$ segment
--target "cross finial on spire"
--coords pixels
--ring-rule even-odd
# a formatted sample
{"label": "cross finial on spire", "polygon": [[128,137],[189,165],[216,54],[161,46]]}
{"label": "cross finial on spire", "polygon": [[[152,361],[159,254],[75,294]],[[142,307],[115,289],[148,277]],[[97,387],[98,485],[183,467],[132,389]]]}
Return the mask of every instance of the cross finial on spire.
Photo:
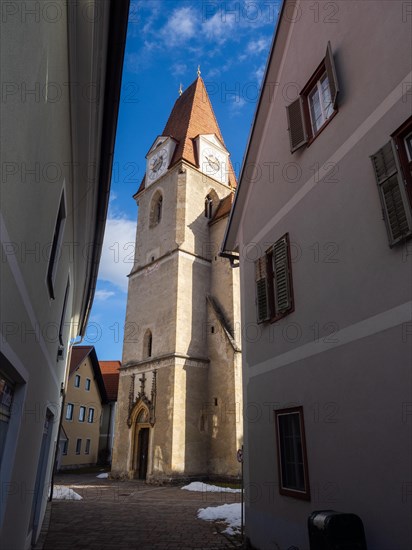
{"label": "cross finial on spire", "polygon": [[198,77],[202,76],[201,75],[200,65],[198,65],[197,74]]}
{"label": "cross finial on spire", "polygon": [[179,96],[181,96],[183,92],[183,88],[181,83],[180,85],[179,92]]}

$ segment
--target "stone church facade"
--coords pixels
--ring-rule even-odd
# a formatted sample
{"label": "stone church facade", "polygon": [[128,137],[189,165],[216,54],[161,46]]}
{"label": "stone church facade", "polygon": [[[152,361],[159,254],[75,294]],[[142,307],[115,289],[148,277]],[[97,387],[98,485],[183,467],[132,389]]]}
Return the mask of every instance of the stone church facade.
{"label": "stone church facade", "polygon": [[239,271],[219,255],[236,185],[235,175],[203,81],[200,77],[177,99],[162,135],[157,137],[147,155],[146,174],[135,196],[139,208],[134,266],[130,274],[122,365],[120,375],[112,475],[134,477],[154,482],[201,477],[237,477],[241,468],[236,459],[236,451],[243,443]]}

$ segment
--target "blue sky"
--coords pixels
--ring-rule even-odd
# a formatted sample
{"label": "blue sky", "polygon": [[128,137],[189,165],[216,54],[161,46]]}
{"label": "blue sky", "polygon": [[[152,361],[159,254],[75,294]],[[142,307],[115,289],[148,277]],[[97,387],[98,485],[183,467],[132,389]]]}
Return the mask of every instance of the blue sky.
{"label": "blue sky", "polygon": [[[132,195],[136,192],[145,171],[145,157],[154,139],[161,134],[178,94],[180,83],[185,90],[196,78],[199,66],[235,170],[238,176],[246,145],[278,13],[279,0],[204,1],[200,0],[132,0],[130,12],[112,182],[110,204],[96,294],[84,343],[94,345],[100,360],[121,360],[127,295],[127,276],[133,265],[137,216],[137,207]],[[127,327],[130,336],[135,327]]]}

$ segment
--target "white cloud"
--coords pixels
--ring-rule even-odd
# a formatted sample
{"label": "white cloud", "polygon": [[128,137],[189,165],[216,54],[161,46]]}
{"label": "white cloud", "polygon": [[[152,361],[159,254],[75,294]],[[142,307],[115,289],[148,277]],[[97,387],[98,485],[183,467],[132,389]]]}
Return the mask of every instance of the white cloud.
{"label": "white cloud", "polygon": [[265,66],[263,63],[258,69],[257,68],[253,74],[257,81],[258,81],[259,85],[263,82],[262,81],[264,74],[265,70]]}
{"label": "white cloud", "polygon": [[181,8],[178,8],[174,11],[166,24],[161,31],[161,34],[166,45],[174,45],[183,43],[189,40],[195,36],[197,29],[197,19],[198,15],[195,9],[191,7],[185,7]]}
{"label": "white cloud", "polygon": [[134,52],[126,53],[125,62],[126,67],[129,72],[139,74],[146,64],[146,60],[144,56],[140,53]]}
{"label": "white cloud", "polygon": [[235,97],[234,101],[230,103],[230,111],[231,115],[238,115],[246,104],[246,100],[242,97]]}
{"label": "white cloud", "polygon": [[99,300],[104,301],[111,297],[115,295],[115,292],[111,291],[103,290],[96,290],[95,295],[95,299]]}
{"label": "white cloud", "polygon": [[126,292],[128,283],[127,275],[129,274],[133,266],[135,249],[136,223],[129,219],[122,217],[108,217],[106,227],[99,272],[99,279],[106,281],[111,283],[121,290]]}
{"label": "white cloud", "polygon": [[187,69],[187,65],[183,63],[174,63],[171,67],[171,71],[174,77],[179,76],[180,76],[186,73]]}
{"label": "white cloud", "polygon": [[236,21],[236,16],[232,14],[223,14],[219,11],[210,18],[203,22],[202,28],[205,35],[208,40],[216,40],[221,44],[231,37],[230,32],[234,26]]}
{"label": "white cloud", "polygon": [[270,37],[262,37],[258,39],[250,41],[247,46],[246,51],[249,55],[255,55],[268,50],[270,41]]}

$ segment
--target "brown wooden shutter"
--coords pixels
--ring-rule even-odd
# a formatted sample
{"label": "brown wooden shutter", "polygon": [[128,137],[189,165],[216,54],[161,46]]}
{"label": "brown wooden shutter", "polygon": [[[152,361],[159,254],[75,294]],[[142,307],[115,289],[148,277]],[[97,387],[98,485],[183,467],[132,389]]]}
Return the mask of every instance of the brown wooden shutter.
{"label": "brown wooden shutter", "polygon": [[383,212],[387,228],[390,247],[406,237],[412,234],[412,222],[411,211],[398,163],[397,155],[394,144],[390,141],[371,157],[380,194]]}
{"label": "brown wooden shutter", "polygon": [[274,281],[274,295],[276,315],[287,312],[292,306],[292,301],[290,280],[289,257],[289,245],[287,236],[285,235],[273,245],[272,257]]}
{"label": "brown wooden shutter", "polygon": [[303,109],[302,98],[300,97],[286,107],[288,120],[289,129],[290,145],[292,153],[307,143],[307,134]]}
{"label": "brown wooden shutter", "polygon": [[267,269],[266,256],[264,256],[255,261],[255,273],[256,295],[257,317],[258,324],[259,323],[269,320],[270,316],[269,303],[268,288]]}
{"label": "brown wooden shutter", "polygon": [[331,100],[335,110],[337,106],[337,98],[339,91],[339,86],[336,74],[336,70],[332,51],[331,44],[332,43],[328,42],[327,47],[325,59],[325,66],[328,79],[331,95]]}

